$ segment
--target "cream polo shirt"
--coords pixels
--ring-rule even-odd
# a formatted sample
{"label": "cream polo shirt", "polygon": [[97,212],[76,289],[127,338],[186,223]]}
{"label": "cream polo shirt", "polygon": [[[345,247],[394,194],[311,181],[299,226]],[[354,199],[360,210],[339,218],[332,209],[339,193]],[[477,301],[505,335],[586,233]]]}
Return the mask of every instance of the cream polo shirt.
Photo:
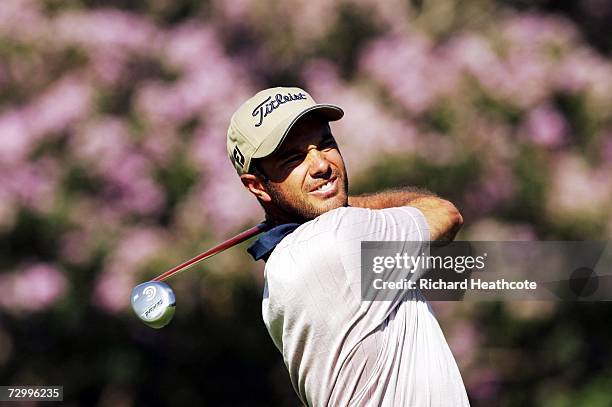
{"label": "cream polo shirt", "polygon": [[458,368],[430,306],[418,290],[401,291],[393,301],[362,301],[360,282],[360,241],[429,241],[429,231],[425,218],[417,208],[401,207],[378,210],[344,207],[329,212],[299,226],[278,243],[267,260],[265,268],[265,283],[262,310],[264,322],[276,346],[282,354],[293,385],[303,403],[312,406],[469,406],[466,391]]}

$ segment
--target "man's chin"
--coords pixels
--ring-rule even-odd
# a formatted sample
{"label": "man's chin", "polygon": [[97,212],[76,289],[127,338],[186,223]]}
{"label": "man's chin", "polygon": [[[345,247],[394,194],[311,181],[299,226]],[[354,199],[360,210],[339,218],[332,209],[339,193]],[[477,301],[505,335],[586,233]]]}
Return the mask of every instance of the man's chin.
{"label": "man's chin", "polygon": [[342,207],[347,206],[348,202],[347,198],[342,196],[335,196],[335,197],[327,199],[321,202],[316,205],[318,216],[329,211]]}
{"label": "man's chin", "polygon": [[286,198],[272,190],[272,194],[273,202],[279,202],[278,208],[284,213],[285,221],[289,220],[300,223],[311,220],[329,211],[348,205],[348,199],[346,193],[341,192],[332,197],[321,199],[317,199],[311,196],[296,197],[292,199]]}

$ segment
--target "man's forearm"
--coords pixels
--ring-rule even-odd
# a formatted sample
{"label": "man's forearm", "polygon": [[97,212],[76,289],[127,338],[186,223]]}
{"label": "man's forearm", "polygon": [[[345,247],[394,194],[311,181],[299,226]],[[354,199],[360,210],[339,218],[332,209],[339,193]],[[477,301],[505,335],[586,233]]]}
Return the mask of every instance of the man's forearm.
{"label": "man's forearm", "polygon": [[436,196],[430,192],[414,188],[414,189],[384,191],[379,193],[354,197],[349,197],[349,205],[352,206],[374,209],[381,209],[404,206],[411,206],[419,209],[425,218],[428,224],[430,232],[430,239],[433,241],[452,241],[463,224],[463,219],[460,213],[452,203]]}
{"label": "man's forearm", "polygon": [[426,190],[417,188],[408,188],[406,189],[389,190],[371,194],[366,194],[358,196],[349,196],[348,200],[349,206],[373,209],[381,209],[411,205],[410,202],[425,197],[431,197],[436,195]]}

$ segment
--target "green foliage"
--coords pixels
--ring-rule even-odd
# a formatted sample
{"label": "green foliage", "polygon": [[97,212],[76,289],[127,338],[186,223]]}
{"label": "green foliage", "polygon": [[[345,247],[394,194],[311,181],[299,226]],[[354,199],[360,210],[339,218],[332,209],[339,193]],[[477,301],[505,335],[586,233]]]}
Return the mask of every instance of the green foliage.
{"label": "green foliage", "polygon": [[443,165],[437,165],[419,156],[388,156],[382,159],[367,172],[359,177],[351,186],[352,193],[359,194],[378,191],[384,189],[389,189],[414,186],[432,191],[453,201],[461,200],[461,194],[480,174],[479,162],[472,157],[468,157]]}
{"label": "green foliage", "polygon": [[518,159],[515,161],[514,172],[517,178],[518,190],[515,198],[508,207],[504,214],[509,219],[526,222],[534,225],[545,226],[540,223],[545,221],[543,216],[548,182],[549,178],[546,162],[546,153],[536,148],[524,147],[520,150]]}

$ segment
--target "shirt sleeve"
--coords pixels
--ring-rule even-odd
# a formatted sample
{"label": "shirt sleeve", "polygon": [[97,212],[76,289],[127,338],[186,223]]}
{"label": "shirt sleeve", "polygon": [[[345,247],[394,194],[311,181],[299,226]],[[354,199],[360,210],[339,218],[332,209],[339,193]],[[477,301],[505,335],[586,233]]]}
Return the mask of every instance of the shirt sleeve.
{"label": "shirt sleeve", "polygon": [[340,215],[337,223],[338,231],[338,237],[345,239],[354,239],[376,241],[429,241],[430,235],[428,225],[423,214],[415,207],[404,206],[375,210],[349,207],[338,213]]}
{"label": "shirt sleeve", "polygon": [[361,208],[347,208],[338,214],[339,218],[336,222],[336,248],[346,276],[354,296],[360,303],[360,308],[367,308],[370,316],[376,321],[386,318],[397,303],[413,296],[414,290],[406,289],[376,289],[373,285],[375,279],[379,277],[383,281],[416,281],[424,272],[422,268],[412,269],[404,267],[394,267],[379,275],[374,274],[371,264],[362,264],[362,242],[376,242],[374,252],[380,256],[389,256],[399,252],[415,258],[428,253],[430,234],[428,225],[424,216],[417,208],[405,206],[376,210]]}

